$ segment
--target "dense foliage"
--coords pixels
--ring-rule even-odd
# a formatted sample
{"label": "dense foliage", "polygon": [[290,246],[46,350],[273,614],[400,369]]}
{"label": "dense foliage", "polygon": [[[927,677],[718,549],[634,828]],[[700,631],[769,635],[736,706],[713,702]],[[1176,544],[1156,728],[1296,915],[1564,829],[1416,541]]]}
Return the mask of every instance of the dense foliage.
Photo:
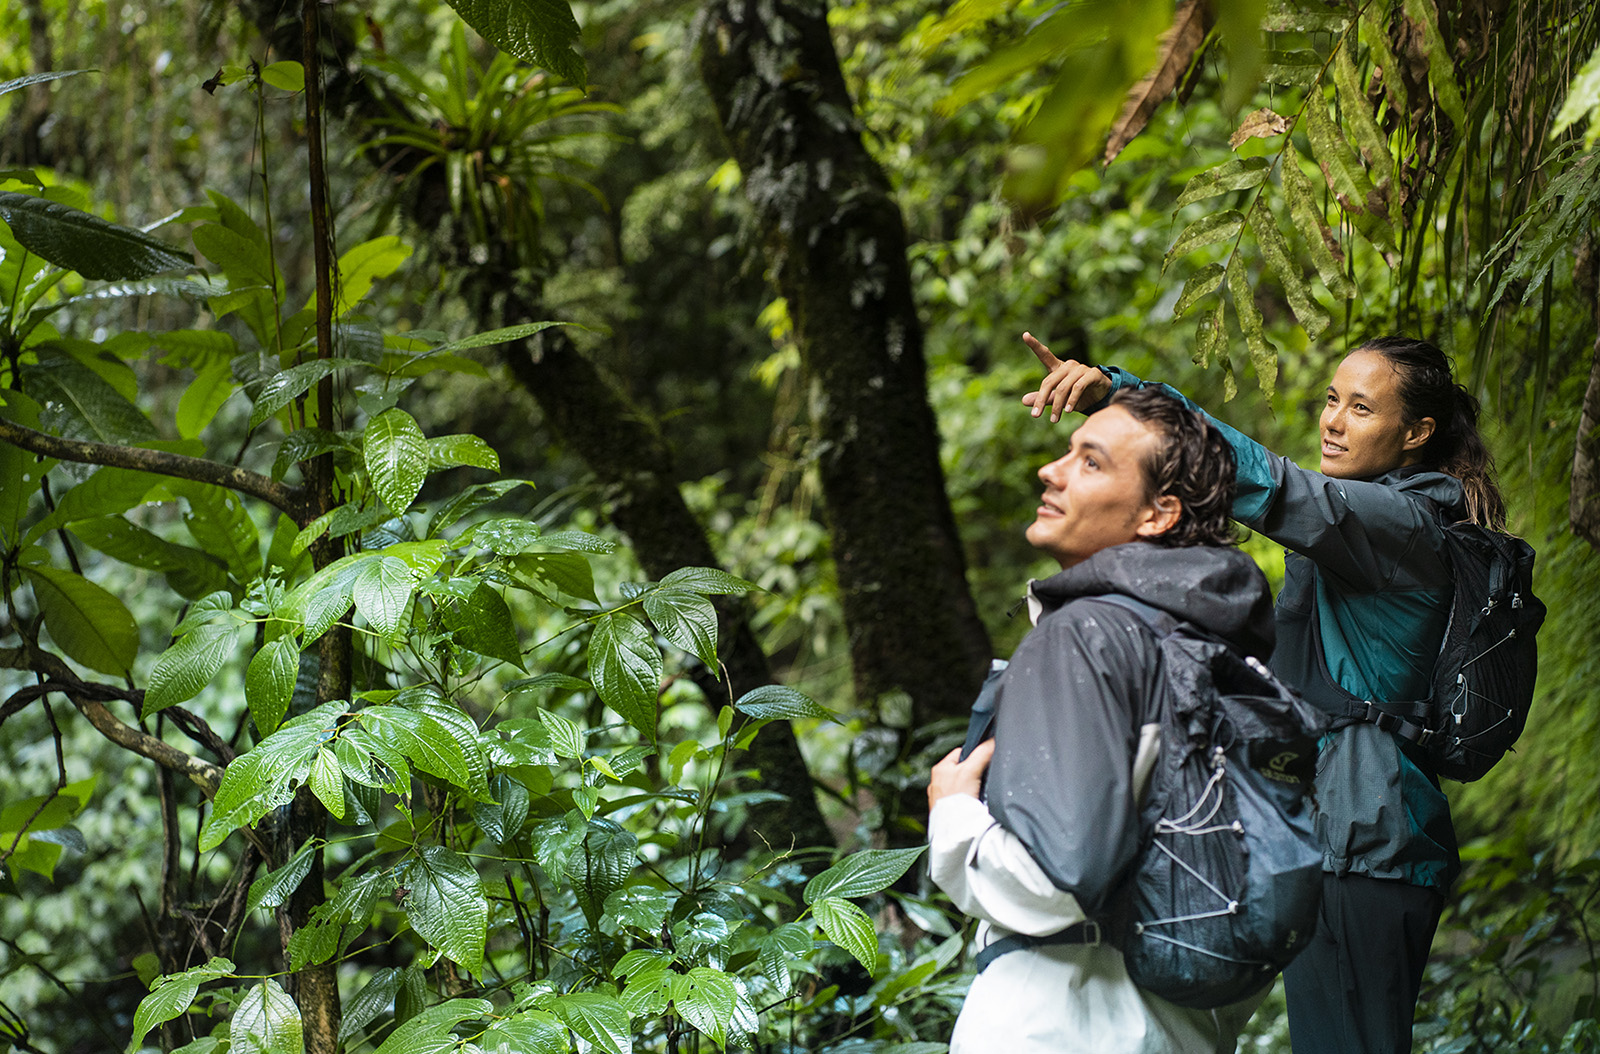
{"label": "dense foliage", "polygon": [[[828,517],[829,374],[788,290],[750,173],[734,162],[695,52],[731,5],[482,3],[323,6],[320,51],[302,51],[300,15],[179,0],[135,8],[30,0],[1,12],[0,305],[0,1037],[19,1050],[355,1051],[796,1049],[931,1054],[942,1049],[967,980],[962,923],[916,876],[919,782],[953,736],[951,721],[918,721],[921,696],[861,678],[852,542]],[[1538,589],[1549,605],[1536,716],[1516,755],[1479,784],[1450,788],[1470,864],[1437,942],[1417,1035],[1425,1050],[1583,1050],[1597,1042],[1600,714],[1590,693],[1600,563],[1582,533],[1586,389],[1597,329],[1596,12],[1585,4],[1246,3],[1030,5],[837,2],[827,21],[854,107],[823,112],[842,131],[857,128],[900,209],[945,483],[976,609],[1001,655],[1027,628],[1007,615],[1022,579],[1045,570],[1022,540],[1035,469],[1063,438],[1016,408],[1036,369],[1016,337],[1028,328],[1062,351],[1173,382],[1276,449],[1303,455],[1331,360],[1364,334],[1418,327],[1446,345],[1487,408],[1515,527],[1540,549]],[[694,511],[704,556],[676,558],[644,529],[664,488]],[[762,744],[793,723],[811,776],[782,779]],[[1286,1050],[1280,997],[1257,1014],[1247,1046]],[[829,827],[773,826],[774,809],[802,799]],[[956,657],[938,649],[906,656],[956,684]],[[635,432],[583,432],[583,416],[616,418]],[[1108,128],[1121,154],[1094,166]],[[1282,556],[1248,542],[1270,574]]]}

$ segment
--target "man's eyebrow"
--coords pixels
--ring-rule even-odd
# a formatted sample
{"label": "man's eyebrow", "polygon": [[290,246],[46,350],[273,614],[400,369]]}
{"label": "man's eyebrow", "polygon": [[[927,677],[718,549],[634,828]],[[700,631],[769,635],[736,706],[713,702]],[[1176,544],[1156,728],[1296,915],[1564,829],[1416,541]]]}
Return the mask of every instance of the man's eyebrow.
{"label": "man's eyebrow", "polygon": [[1080,452],[1088,450],[1094,452],[1106,460],[1114,460],[1111,450],[1098,440],[1086,439],[1075,445]]}

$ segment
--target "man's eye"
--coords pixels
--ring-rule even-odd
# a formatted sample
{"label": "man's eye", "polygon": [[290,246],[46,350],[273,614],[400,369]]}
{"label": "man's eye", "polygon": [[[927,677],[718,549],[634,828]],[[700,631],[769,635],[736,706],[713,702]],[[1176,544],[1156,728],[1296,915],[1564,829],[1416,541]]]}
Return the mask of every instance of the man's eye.
{"label": "man's eye", "polygon": [[1084,463],[1085,467],[1093,469],[1098,469],[1098,462],[1092,457],[1084,457]]}

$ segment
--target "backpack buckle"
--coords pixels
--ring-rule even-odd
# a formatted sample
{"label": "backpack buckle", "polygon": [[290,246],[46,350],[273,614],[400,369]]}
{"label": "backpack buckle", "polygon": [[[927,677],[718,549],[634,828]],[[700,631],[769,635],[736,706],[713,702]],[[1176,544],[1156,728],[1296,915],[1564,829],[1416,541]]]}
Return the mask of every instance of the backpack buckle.
{"label": "backpack buckle", "polygon": [[1387,732],[1395,732],[1404,723],[1401,718],[1381,710],[1370,700],[1365,700],[1366,712],[1361,716],[1361,720],[1375,725],[1381,730]]}

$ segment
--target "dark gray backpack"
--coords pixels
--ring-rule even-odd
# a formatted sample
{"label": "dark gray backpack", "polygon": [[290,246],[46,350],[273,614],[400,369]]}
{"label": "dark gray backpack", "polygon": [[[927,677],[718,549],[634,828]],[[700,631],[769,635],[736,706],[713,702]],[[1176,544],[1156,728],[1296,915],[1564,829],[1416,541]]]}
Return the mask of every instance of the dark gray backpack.
{"label": "dark gray backpack", "polygon": [[[1129,597],[1099,596],[1132,612],[1158,636],[1167,687],[1146,719],[1160,725],[1161,750],[1140,810],[1140,850],[1097,923],[1110,941],[1123,952],[1129,976],[1139,987],[1179,1005],[1210,1009],[1237,1002],[1264,988],[1311,939],[1321,895],[1322,855],[1312,831],[1312,790],[1317,744],[1328,718],[1279,682],[1265,666],[1204,631]],[[987,735],[993,720],[993,681],[977,702],[969,725],[968,750]],[[979,957],[979,968],[1008,951],[1052,942],[1051,938],[1016,935],[990,945]]]}

